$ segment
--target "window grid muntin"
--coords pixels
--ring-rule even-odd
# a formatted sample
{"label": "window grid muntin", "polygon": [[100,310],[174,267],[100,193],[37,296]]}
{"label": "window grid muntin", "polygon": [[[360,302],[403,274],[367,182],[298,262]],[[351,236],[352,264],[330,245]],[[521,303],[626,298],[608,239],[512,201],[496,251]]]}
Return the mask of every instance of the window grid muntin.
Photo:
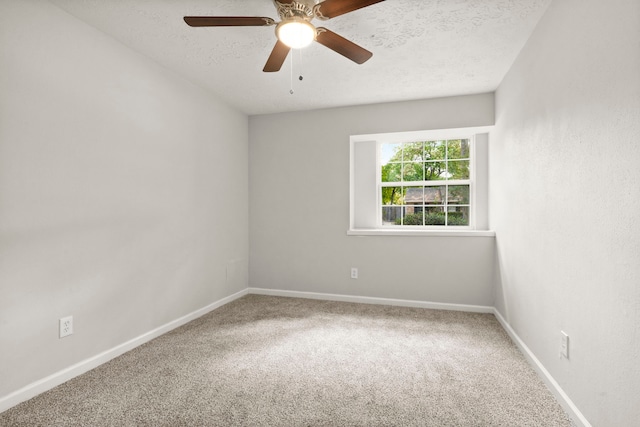
{"label": "window grid muntin", "polygon": [[[399,181],[382,181],[381,170],[384,165],[379,164],[378,173],[378,198],[379,202],[378,206],[379,224],[384,227],[412,227],[416,226],[403,224],[406,216],[405,188],[419,186],[423,187],[422,205],[412,205],[413,209],[420,208],[422,213],[422,227],[438,227],[433,225],[426,225],[426,213],[428,209],[439,208],[444,212],[445,223],[440,227],[471,227],[471,222],[473,193],[472,172],[472,149],[473,137],[462,137],[461,138],[439,139],[420,141],[414,141],[387,143],[394,145],[400,145],[401,149],[399,159],[394,161],[389,160],[386,164],[400,164]],[[463,179],[451,179],[447,176],[443,179],[436,179],[426,180],[426,165],[430,163],[444,163],[444,170],[449,176],[449,162],[468,162],[467,170],[469,178]],[[449,189],[453,186],[468,186],[468,203],[458,204],[449,204]],[[424,187],[444,187],[444,204],[427,204],[424,193]],[[382,187],[399,187],[403,204],[383,204]],[[422,180],[414,181],[404,181],[405,171],[405,164],[422,164]],[[467,156],[449,159],[449,146],[452,141],[467,141]],[[466,225],[450,225],[450,208],[466,210]],[[405,160],[405,147],[417,143],[422,143],[422,153],[419,160]],[[444,158],[427,157],[426,147],[428,143],[443,143],[445,152]],[[384,224],[384,208],[398,210],[400,211],[400,224]],[[385,145],[384,141],[381,146]]]}

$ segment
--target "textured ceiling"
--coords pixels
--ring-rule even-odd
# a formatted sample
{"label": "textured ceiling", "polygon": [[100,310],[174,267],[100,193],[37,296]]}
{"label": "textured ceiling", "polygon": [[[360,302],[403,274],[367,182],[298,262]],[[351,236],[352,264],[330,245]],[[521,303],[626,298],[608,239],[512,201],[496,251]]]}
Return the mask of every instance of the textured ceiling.
{"label": "textured ceiling", "polygon": [[316,42],[304,50],[292,51],[279,73],[263,73],[262,69],[275,43],[274,27],[190,28],[181,19],[187,15],[221,15],[278,17],[272,0],[49,0],[73,15],[198,84],[248,115],[488,92],[495,90],[510,67],[551,0],[389,0],[325,21],[313,20],[314,25],[324,26],[373,52],[373,58],[359,66]]}

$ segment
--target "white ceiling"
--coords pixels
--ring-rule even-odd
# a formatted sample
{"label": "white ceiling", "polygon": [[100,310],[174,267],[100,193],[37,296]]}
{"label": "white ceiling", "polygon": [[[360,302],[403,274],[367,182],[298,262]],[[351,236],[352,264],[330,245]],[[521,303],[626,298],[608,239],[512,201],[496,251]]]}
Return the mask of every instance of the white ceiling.
{"label": "white ceiling", "polygon": [[[373,52],[373,57],[363,65],[358,65],[317,43],[301,51],[292,51],[279,73],[263,73],[262,69],[275,43],[274,27],[191,28],[181,19],[186,15],[207,16],[224,15],[278,17],[272,0],[49,0],[76,17],[112,36],[124,44],[218,95],[222,99],[249,115],[489,92],[496,89],[549,4],[552,0],[389,0],[325,21],[312,21],[319,26],[324,26]],[[290,60],[293,56],[293,80]],[[294,93],[290,94],[292,80]]]}

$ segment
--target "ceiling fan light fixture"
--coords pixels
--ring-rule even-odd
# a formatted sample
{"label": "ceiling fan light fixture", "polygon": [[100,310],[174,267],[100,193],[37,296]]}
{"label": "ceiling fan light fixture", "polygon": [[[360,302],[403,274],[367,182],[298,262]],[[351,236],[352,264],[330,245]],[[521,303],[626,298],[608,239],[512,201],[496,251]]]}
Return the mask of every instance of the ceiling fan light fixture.
{"label": "ceiling fan light fixture", "polygon": [[308,46],[315,40],[316,34],[316,29],[311,23],[304,19],[299,17],[291,17],[279,23],[276,28],[276,35],[279,40],[290,48],[297,49],[303,48]]}

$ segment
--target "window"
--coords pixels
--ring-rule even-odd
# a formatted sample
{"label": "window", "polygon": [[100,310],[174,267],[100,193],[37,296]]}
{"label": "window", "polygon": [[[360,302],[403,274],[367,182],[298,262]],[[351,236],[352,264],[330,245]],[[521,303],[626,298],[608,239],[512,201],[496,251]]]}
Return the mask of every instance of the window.
{"label": "window", "polygon": [[416,141],[406,142],[382,142],[378,144],[378,199],[380,218],[378,222],[381,226],[460,227],[470,227],[471,195],[471,154],[472,138],[458,138],[456,139]]}
{"label": "window", "polygon": [[465,128],[381,134],[355,135],[350,136],[350,220],[348,234],[353,235],[471,235],[476,236],[491,235],[488,225],[488,134],[490,127]]}

